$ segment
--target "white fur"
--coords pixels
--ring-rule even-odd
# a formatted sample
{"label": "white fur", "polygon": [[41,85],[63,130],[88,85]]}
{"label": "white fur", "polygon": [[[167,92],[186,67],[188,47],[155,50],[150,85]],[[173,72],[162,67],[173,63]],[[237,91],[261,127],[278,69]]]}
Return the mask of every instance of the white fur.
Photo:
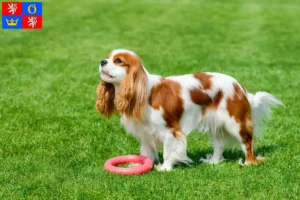
{"label": "white fur", "polygon": [[284,104],[279,100],[272,95],[268,93],[264,92],[258,92],[254,94],[249,93],[248,92],[247,97],[250,103],[252,110],[252,117],[254,124],[255,122],[254,133],[259,136],[260,132],[259,128],[260,129],[262,125],[262,123],[264,118],[270,118],[271,114],[271,106],[275,106],[280,105],[284,106]]}
{"label": "white fur", "polygon": [[[192,161],[187,156],[186,150],[187,146],[186,136],[193,131],[196,130],[208,133],[212,136],[214,151],[213,155],[209,155],[206,159],[201,159],[203,162],[215,164],[223,160],[222,154],[227,143],[231,136],[237,140],[245,151],[245,146],[242,142],[239,132],[240,126],[229,114],[226,107],[227,100],[233,96],[234,92],[233,83],[237,84],[242,88],[238,82],[230,76],[218,73],[209,73],[212,77],[212,85],[211,89],[205,91],[210,97],[214,97],[220,89],[223,93],[223,97],[219,105],[216,110],[210,109],[206,109],[205,118],[202,117],[202,110],[201,106],[195,104],[191,99],[190,94],[190,90],[194,88],[202,88],[201,84],[193,75],[173,76],[165,78],[175,81],[181,85],[182,91],[180,95],[184,102],[184,112],[180,121],[181,131],[185,134],[176,139],[167,127],[163,115],[164,111],[163,108],[156,110],[150,106],[148,100],[142,123],[136,122],[134,118],[129,118],[123,115],[121,121],[127,131],[137,137],[141,142],[140,154],[148,157],[154,160],[158,159],[157,152],[158,146],[163,146],[163,150],[164,164],[156,166],[159,171],[170,170],[176,162],[182,162],[187,163]],[[270,106],[283,103],[267,92],[259,92],[254,95],[249,93],[246,94],[251,106],[253,113],[253,119],[256,132],[258,126],[263,118],[270,113]],[[106,70],[110,75],[114,76],[113,80],[108,78],[104,77],[104,81],[108,81],[115,84],[117,93],[118,86],[125,75],[125,71],[119,67],[114,65],[112,61],[108,59],[109,64],[101,70]],[[148,80],[148,86],[147,90],[149,95],[153,86],[160,84],[161,76],[149,74],[145,68]],[[123,52],[128,52],[135,56],[135,53],[127,50],[114,50],[112,54]]]}
{"label": "white fur", "polygon": [[101,75],[101,79],[106,82],[111,83],[117,84],[119,83],[125,78],[126,74],[126,70],[123,68],[114,64],[112,60],[108,59],[106,59],[108,62],[105,66],[101,67],[100,65],[99,67],[99,71]]}

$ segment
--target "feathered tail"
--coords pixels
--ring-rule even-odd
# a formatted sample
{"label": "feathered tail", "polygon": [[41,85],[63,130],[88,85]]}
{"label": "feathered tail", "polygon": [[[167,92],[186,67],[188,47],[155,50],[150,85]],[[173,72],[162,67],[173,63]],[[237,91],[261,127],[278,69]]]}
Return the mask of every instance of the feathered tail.
{"label": "feathered tail", "polygon": [[259,136],[260,134],[260,128],[262,124],[264,118],[268,119],[271,115],[272,110],[271,109],[272,106],[280,106],[278,105],[284,106],[284,104],[278,99],[272,95],[266,92],[258,92],[254,94],[249,93],[248,92],[247,97],[251,106],[252,112],[252,119],[254,123],[254,134]]}

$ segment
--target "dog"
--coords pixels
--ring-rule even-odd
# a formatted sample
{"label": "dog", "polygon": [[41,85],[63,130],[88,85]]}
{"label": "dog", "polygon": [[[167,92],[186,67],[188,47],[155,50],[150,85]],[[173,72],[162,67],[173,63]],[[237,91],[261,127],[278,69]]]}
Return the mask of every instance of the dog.
{"label": "dog", "polygon": [[101,80],[96,90],[97,95],[96,108],[102,115],[109,117],[115,113],[121,114],[121,121],[127,132],[132,134],[138,138],[141,144],[140,151],[141,155],[148,157],[154,161],[158,159],[157,148],[163,146],[163,164],[156,165],[157,171],[170,171],[176,162],[187,163],[193,162],[187,155],[187,135],[195,130],[210,134],[214,151],[205,158],[201,158],[202,163],[217,164],[223,160],[223,151],[229,141],[233,139],[239,143],[245,155],[245,165],[255,165],[264,161],[264,157],[256,157],[253,151],[253,136],[259,133],[259,128],[262,124],[263,119],[269,116],[271,112],[271,106],[282,105],[284,104],[272,95],[265,92],[250,93],[234,78],[221,73],[201,72],[177,76],[164,77],[157,75],[150,74],[143,65],[141,59],[134,52],[123,49],[115,49],[99,64],[99,69]]}

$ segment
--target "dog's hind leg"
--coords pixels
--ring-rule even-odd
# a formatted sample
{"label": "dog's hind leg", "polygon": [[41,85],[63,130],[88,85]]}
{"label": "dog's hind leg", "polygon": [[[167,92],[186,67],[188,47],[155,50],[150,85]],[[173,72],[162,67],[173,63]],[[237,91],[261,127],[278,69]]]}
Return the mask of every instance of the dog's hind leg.
{"label": "dog's hind leg", "polygon": [[242,139],[241,146],[245,155],[245,165],[256,165],[264,161],[264,158],[262,157],[256,157],[253,151],[253,133],[251,132],[241,130],[240,132],[241,138]]}
{"label": "dog's hind leg", "polygon": [[219,133],[219,134],[214,135],[212,139],[212,142],[214,150],[213,154],[208,154],[207,153],[206,158],[201,158],[200,161],[202,161],[204,163],[213,164],[217,164],[223,161],[224,159],[222,155],[226,146],[228,142],[228,135],[222,134]]}
{"label": "dog's hind leg", "polygon": [[264,161],[264,157],[256,157],[253,151],[253,123],[251,119],[252,118],[248,118],[243,121],[239,122],[235,121],[232,120],[232,123],[228,123],[226,127],[228,131],[233,137],[237,139],[237,140],[240,144],[245,155],[245,165],[255,165],[260,163]]}

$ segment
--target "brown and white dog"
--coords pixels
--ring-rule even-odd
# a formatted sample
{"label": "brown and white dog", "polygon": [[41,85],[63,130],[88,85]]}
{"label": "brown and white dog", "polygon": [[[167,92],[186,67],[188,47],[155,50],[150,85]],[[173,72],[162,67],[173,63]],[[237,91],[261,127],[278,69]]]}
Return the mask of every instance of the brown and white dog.
{"label": "brown and white dog", "polygon": [[222,154],[226,145],[231,138],[235,139],[241,146],[246,158],[245,165],[257,164],[265,160],[260,157],[256,157],[253,152],[253,138],[258,132],[263,118],[269,116],[272,105],[282,105],[282,102],[267,92],[258,92],[254,94],[248,93],[244,87],[233,78],[225,74],[208,72],[166,77],[150,74],[144,67],[139,57],[133,51],[118,49],[111,52],[107,59],[102,60],[99,69],[102,79],[97,89],[97,97],[96,108],[102,114],[109,117],[114,113],[120,113],[122,122],[127,132],[131,133],[141,141],[140,154],[148,157],[154,160],[158,159],[157,148],[162,145],[164,162],[156,168],[161,171],[171,170],[176,162],[188,163],[193,161],[187,157],[187,135],[195,130],[207,133],[211,136],[214,150],[213,154],[207,155],[206,159],[200,158],[205,163],[216,164],[223,160]]}

